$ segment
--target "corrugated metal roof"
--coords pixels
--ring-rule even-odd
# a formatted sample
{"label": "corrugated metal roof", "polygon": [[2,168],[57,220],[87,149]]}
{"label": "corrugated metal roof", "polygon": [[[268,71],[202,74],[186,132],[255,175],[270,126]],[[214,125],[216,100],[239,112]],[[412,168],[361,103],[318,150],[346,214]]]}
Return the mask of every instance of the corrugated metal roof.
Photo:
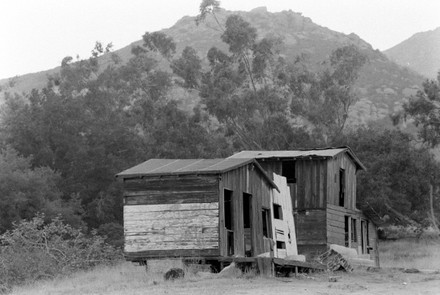
{"label": "corrugated metal roof", "polygon": [[226,158],[228,159],[151,159],[117,174],[118,177],[138,176],[147,175],[185,174],[189,174],[193,173],[202,174],[211,174],[222,173],[243,165],[253,162],[253,159],[246,158],[234,159]]}
{"label": "corrugated metal roof", "polygon": [[183,175],[192,174],[213,174],[224,173],[239,167],[252,163],[259,170],[262,175],[274,188],[278,189],[271,179],[257,162],[252,158],[228,158],[224,159],[151,159],[121,172],[116,175],[116,177],[127,178],[147,176]]}
{"label": "corrugated metal roof", "polygon": [[351,150],[349,147],[342,147],[338,148],[315,149],[309,150],[295,150],[273,151],[242,151],[231,156],[230,158],[236,159],[241,158],[269,159],[272,158],[306,158],[311,157],[332,158],[337,155],[343,152],[347,152],[348,154],[353,160],[356,166],[360,169],[365,170],[365,167]]}
{"label": "corrugated metal roof", "polygon": [[273,151],[242,151],[231,156],[230,158],[254,158],[258,159],[269,158],[289,158],[312,157],[333,157],[340,153],[345,151],[347,149],[340,148],[335,149],[315,150],[295,150]]}

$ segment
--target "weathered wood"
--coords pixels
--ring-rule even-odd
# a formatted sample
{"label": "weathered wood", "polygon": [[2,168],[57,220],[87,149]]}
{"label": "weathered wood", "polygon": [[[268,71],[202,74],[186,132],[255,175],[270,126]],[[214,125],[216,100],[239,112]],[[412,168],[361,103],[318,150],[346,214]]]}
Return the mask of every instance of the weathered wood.
{"label": "weathered wood", "polygon": [[167,211],[159,212],[161,211],[143,212],[129,212],[125,213],[126,220],[123,225],[127,225],[133,223],[137,224],[142,221],[153,221],[158,219],[162,219],[166,220],[171,218],[175,219],[200,218],[207,218],[207,219],[220,216],[218,210],[213,209],[209,210],[196,210],[188,211],[190,210],[180,211]]}
{"label": "weathered wood", "polygon": [[125,252],[135,252],[151,250],[193,249],[218,248],[218,239],[219,239],[218,226],[218,203],[201,203],[197,204],[141,205],[128,205],[124,206],[124,218]]}
{"label": "weathered wood", "polygon": [[153,212],[179,211],[192,210],[201,210],[218,209],[218,202],[211,203],[203,203],[181,204],[174,204],[152,205],[128,205],[124,206],[124,215],[131,212],[135,213],[136,212],[140,213]]}
{"label": "weathered wood", "polygon": [[197,188],[209,186],[213,186],[217,187],[218,179],[216,175],[204,176],[185,175],[183,176],[175,176],[153,177],[129,179],[124,179],[124,188],[128,190],[140,190],[144,189],[153,190],[164,190],[176,188]]}
{"label": "weathered wood", "polygon": [[134,196],[125,194],[125,205],[144,205],[165,204],[188,203],[205,203],[218,202],[218,195],[217,191],[181,191],[165,192],[161,194],[157,192],[152,193],[143,191],[141,196],[140,194]]}
{"label": "weathered wood", "polygon": [[131,252],[124,252],[124,255],[127,261],[136,261],[148,259],[170,258],[175,257],[179,258],[188,257],[215,257],[219,256],[219,249],[177,249],[172,250],[154,250]]}
{"label": "weathered wood", "polygon": [[283,266],[300,267],[317,269],[321,270],[325,270],[326,268],[326,266],[319,263],[311,262],[306,262],[294,260],[288,260],[284,259],[274,258],[273,261],[276,265]]}

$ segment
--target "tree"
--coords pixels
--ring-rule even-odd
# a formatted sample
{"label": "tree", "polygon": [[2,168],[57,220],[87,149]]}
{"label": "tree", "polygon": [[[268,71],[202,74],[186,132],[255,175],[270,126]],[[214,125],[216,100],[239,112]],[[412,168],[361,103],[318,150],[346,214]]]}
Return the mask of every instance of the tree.
{"label": "tree", "polygon": [[[0,208],[0,233],[10,229],[13,223],[23,219],[29,219],[39,212],[44,212],[49,218],[54,217],[58,214],[63,214],[68,222],[75,226],[81,226],[80,217],[81,212],[80,207],[76,206],[72,202],[68,203],[61,200],[61,192],[58,187],[60,180],[60,175],[56,173],[48,167],[31,168],[31,158],[26,158],[19,155],[17,151],[9,147],[0,150]],[[65,206],[70,206],[70,208],[65,208]]]}
{"label": "tree", "polygon": [[[351,147],[366,167],[366,171],[358,174],[357,187],[357,204],[360,209],[372,210],[385,220],[387,216],[391,215],[398,218],[389,221],[390,223],[407,225],[408,221],[420,227],[428,226],[431,222],[429,192],[431,182],[438,183],[440,167],[428,149],[414,146],[410,135],[396,130],[385,130],[369,127],[347,133],[341,141]],[[436,205],[435,209],[437,213],[440,208]]]}
{"label": "tree", "polygon": [[173,73],[182,78],[184,82],[179,84],[183,87],[189,89],[198,89],[201,77],[201,61],[196,52],[192,47],[187,46],[184,49],[180,58],[172,61],[170,66],[173,71]]}
{"label": "tree", "polygon": [[[328,144],[333,140],[341,135],[348,117],[350,108],[356,101],[357,97],[353,88],[358,76],[359,71],[368,59],[353,45],[348,45],[334,50],[327,63],[330,66],[317,75],[309,74],[302,72],[298,73],[294,72],[291,79],[295,89],[294,93],[295,97],[292,102],[292,112],[297,115],[303,116],[312,123],[324,136],[324,141]],[[300,86],[304,83],[310,86],[306,87]]]}
{"label": "tree", "polygon": [[415,125],[421,128],[418,133],[420,139],[431,147],[437,147],[440,143],[440,70],[437,77],[437,80],[426,80],[423,84],[423,89],[418,91],[415,98],[414,96],[408,103],[404,104],[404,116],[413,118]]}

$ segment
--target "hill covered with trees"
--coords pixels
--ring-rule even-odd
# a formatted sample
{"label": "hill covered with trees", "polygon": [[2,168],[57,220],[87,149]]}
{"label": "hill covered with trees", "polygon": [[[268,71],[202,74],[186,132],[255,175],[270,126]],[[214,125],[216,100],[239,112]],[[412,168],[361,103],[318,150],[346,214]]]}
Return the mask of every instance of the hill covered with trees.
{"label": "hill covered with trees", "polygon": [[[333,33],[292,12],[270,14],[261,9],[246,13],[232,14],[220,9],[217,1],[202,1],[200,15],[195,19],[187,18],[168,31],[145,33],[141,42],[132,46],[130,55],[122,58],[98,42],[90,59],[74,61],[68,56],[63,61],[58,74],[51,75],[43,88],[20,94],[6,91],[0,119],[0,204],[9,210],[1,212],[0,232],[10,229],[13,223],[24,218],[30,219],[40,211],[51,217],[60,214],[65,222],[76,228],[95,229],[115,245],[121,245],[122,229],[122,208],[121,187],[113,176],[124,169],[151,158],[206,158],[225,157],[244,149],[280,150],[350,145],[368,169],[359,176],[358,207],[376,212],[377,216],[388,223],[415,224],[421,227],[435,223],[440,210],[438,164],[427,148],[438,144],[431,138],[438,138],[437,112],[440,80],[426,81],[417,96],[401,108],[403,116],[412,117],[423,127],[417,139],[397,128],[385,129],[381,124],[364,124],[361,128],[349,123],[360,101],[370,96],[380,103],[381,97],[398,97],[420,77],[404,71],[356,37]],[[317,52],[322,50],[320,63],[314,62],[288,45],[305,44]],[[391,86],[365,84],[374,74],[397,82]],[[193,42],[186,31],[192,31],[202,39],[210,30],[210,38],[218,38],[214,44]],[[297,30],[292,38],[283,37],[268,30],[287,26]],[[281,22],[266,26],[258,24],[273,16]],[[331,46],[326,43],[314,44],[315,40],[333,42]],[[415,143],[418,138],[426,144]]]}

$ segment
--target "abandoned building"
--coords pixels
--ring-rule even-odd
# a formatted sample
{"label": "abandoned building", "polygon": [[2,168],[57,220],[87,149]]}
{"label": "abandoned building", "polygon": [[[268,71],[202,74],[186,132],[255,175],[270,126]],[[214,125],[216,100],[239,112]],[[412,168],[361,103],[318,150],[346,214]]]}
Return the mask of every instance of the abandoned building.
{"label": "abandoned building", "polygon": [[124,252],[127,260],[141,262],[151,258],[194,257],[216,260],[262,256],[297,261],[297,265],[303,265],[305,259],[310,260],[332,247],[339,247],[337,251],[346,251],[355,259],[375,261],[377,254],[377,239],[375,225],[356,208],[356,171],[365,168],[349,148],[303,151],[243,151],[225,159],[152,159],[117,174],[124,187],[124,233],[125,239]]}
{"label": "abandoned building", "polygon": [[377,229],[374,223],[356,207],[356,175],[359,170],[366,169],[349,147],[309,150],[273,151],[242,151],[230,157],[234,159],[245,158],[254,158],[269,175],[277,174],[285,177],[289,186],[293,207],[297,240],[298,252],[310,258],[315,257],[330,247],[334,247],[350,255],[354,263],[374,265],[378,266]]}
{"label": "abandoned building", "polygon": [[[134,261],[156,257],[226,257],[230,256],[251,257],[273,250],[275,257],[283,257],[297,254],[293,218],[278,222],[272,220],[291,215],[290,195],[286,190],[287,184],[276,178],[272,180],[254,159],[198,159],[188,160],[152,159],[122,172],[116,176],[124,181],[124,209],[125,253],[127,259]],[[275,233],[278,241],[272,246],[270,240]],[[274,198],[278,203],[275,212],[271,210]]]}

